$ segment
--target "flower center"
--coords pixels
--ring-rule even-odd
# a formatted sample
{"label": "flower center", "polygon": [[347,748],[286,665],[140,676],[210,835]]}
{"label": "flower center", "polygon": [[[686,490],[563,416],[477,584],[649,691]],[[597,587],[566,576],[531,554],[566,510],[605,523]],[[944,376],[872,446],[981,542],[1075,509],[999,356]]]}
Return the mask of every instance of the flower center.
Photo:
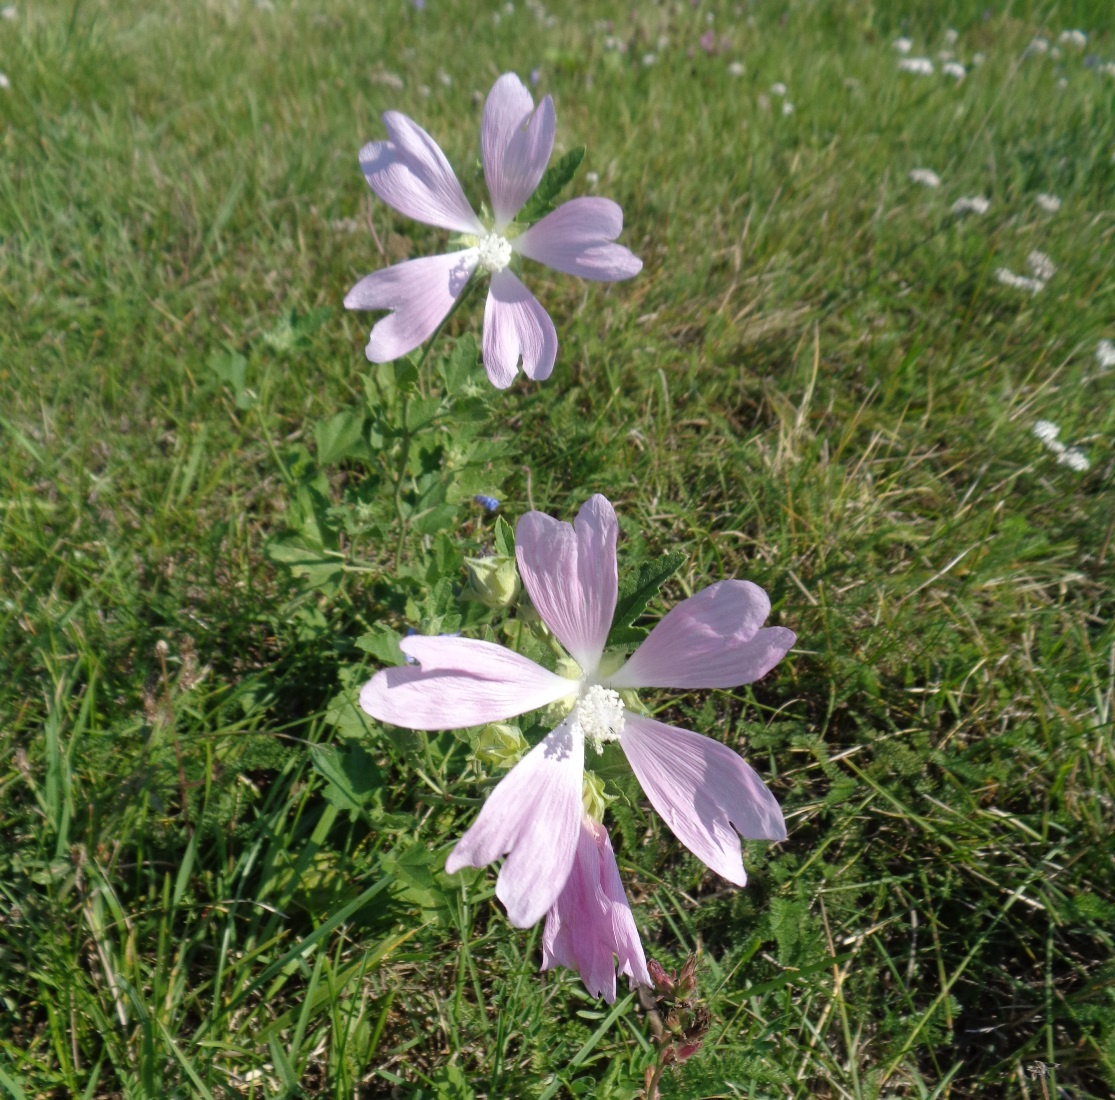
{"label": "flower center", "polygon": [[490,274],[496,274],[508,266],[512,255],[512,245],[504,236],[494,232],[489,232],[480,238],[478,245],[479,261],[479,266]]}
{"label": "flower center", "polygon": [[618,691],[592,684],[585,692],[574,707],[572,718],[573,724],[579,726],[586,740],[598,753],[602,753],[604,743],[619,739],[624,727],[624,707]]}

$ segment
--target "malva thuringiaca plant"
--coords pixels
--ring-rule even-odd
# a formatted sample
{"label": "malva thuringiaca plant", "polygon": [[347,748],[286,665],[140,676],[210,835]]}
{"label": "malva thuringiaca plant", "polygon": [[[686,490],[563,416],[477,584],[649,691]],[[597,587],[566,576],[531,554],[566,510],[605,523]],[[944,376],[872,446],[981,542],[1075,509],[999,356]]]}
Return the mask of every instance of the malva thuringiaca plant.
{"label": "malva thuringiaca plant", "polygon": [[[362,710],[380,722],[416,730],[483,729],[499,750],[473,756],[509,768],[445,861],[449,873],[502,860],[495,891],[514,927],[530,927],[544,918],[542,969],[563,965],[579,972],[590,994],[615,1001],[617,974],[650,990],[657,964],[648,964],[603,819],[606,803],[603,781],[585,767],[586,745],[597,755],[616,742],[650,802],[680,841],[708,867],[735,885],[746,884],[740,838],[777,841],[787,836],[781,809],[756,772],[731,748],[704,735],[657,721],[647,713],[635,690],[732,688],[758,680],[781,660],[797,640],[788,628],[764,625],[772,608],[764,591],[750,581],[724,580],[706,587],[670,610],[650,632],[619,616],[618,522],[611,503],[599,493],[585,502],[572,525],[533,510],[519,518],[512,556],[468,560],[473,585],[497,584],[500,608],[519,605],[519,642],[532,635],[539,655],[551,653],[553,668],[494,642],[452,634],[409,634],[398,642],[405,663],[378,671],[359,693]],[[469,286],[483,274],[490,275],[481,351],[488,378],[501,390],[511,385],[519,369],[536,382],[551,375],[558,349],[556,327],[510,266],[525,257],[569,274],[611,282],[638,274],[642,261],[615,241],[624,226],[621,209],[607,198],[581,197],[543,213],[580,159],[544,177],[555,139],[554,105],[547,95],[538,106],[515,74],[497,79],[485,103],[480,148],[493,210],[477,217],[444,154],[424,130],[401,113],[383,114],[389,140],[369,143],[360,153],[361,167],[375,194],[392,208],[419,221],[456,232],[457,252],[403,262],[364,277],[344,299],[347,308],[391,311],[373,327],[365,353],[371,362],[389,363],[434,340]],[[553,727],[532,749],[520,731],[505,722],[536,710]],[[678,565],[675,560],[650,587],[653,592]]]}
{"label": "malva thuringiaca plant", "polygon": [[582,197],[568,201],[527,228],[514,220],[542,180],[555,140],[555,118],[552,100],[548,94],[536,109],[530,93],[515,74],[505,74],[496,81],[485,103],[481,139],[483,165],[492,205],[491,217],[477,217],[441,149],[418,124],[396,111],[382,116],[390,140],[369,143],[360,152],[360,163],[370,187],[383,202],[415,220],[456,232],[460,250],[441,255],[411,260],[369,274],[353,287],[343,302],[349,310],[392,310],[373,327],[365,353],[372,362],[387,362],[409,353],[433,335],[480,271],[491,276],[483,324],[482,357],[490,381],[501,390],[512,384],[520,365],[529,379],[542,381],[551,375],[559,345],[552,319],[511,268],[515,256],[534,260],[561,272],[603,282],[630,279],[642,269],[642,260],[614,241],[623,228],[620,206],[604,197]]}
{"label": "malva thuringiaca plant", "polygon": [[[495,890],[514,926],[528,927],[547,915],[546,958],[577,967],[591,990],[614,994],[614,972],[609,988],[601,978],[603,949],[620,957],[621,972],[641,981],[645,965],[614,870],[614,858],[601,826],[586,815],[583,804],[585,744],[600,754],[606,742],[618,742],[646,795],[680,841],[712,869],[739,886],[746,883],[739,838],[781,840],[786,836],[782,812],[756,772],[728,747],[700,734],[663,724],[640,712],[636,699],[620,697],[639,688],[731,688],[757,680],[777,664],[797,640],[788,628],[763,626],[771,607],[764,591],[748,581],[728,580],[713,584],[674,607],[628,658],[605,651],[618,600],[617,517],[609,501],[597,494],[582,507],[573,526],[534,510],[521,517],[516,529],[516,556],[524,587],[540,619],[573,659],[556,673],[500,645],[454,636],[404,638],[400,649],[417,664],[381,670],[361,690],[360,706],[375,719],[411,729],[438,730],[484,725],[557,704],[566,713],[558,725],[511,769],[487,799],[478,817],[450,854],[445,868],[481,867],[505,855]],[[619,916],[609,941],[604,912]],[[583,937],[587,953],[572,946]]]}

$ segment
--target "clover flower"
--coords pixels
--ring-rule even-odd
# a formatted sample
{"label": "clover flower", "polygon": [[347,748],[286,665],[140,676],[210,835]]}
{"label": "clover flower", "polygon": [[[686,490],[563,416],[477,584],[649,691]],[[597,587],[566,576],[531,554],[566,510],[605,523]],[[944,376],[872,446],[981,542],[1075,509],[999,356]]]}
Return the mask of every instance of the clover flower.
{"label": "clover flower", "polygon": [[1035,200],[1038,206],[1044,211],[1048,213],[1055,213],[1060,210],[1062,203],[1061,199],[1057,196],[1053,194],[1043,192],[1036,195]]}
{"label": "clover flower", "polygon": [[555,119],[552,99],[548,94],[536,108],[530,93],[514,73],[498,78],[485,103],[481,139],[483,167],[492,203],[492,218],[485,223],[473,210],[444,154],[427,132],[402,113],[388,111],[382,117],[390,140],[371,142],[360,151],[360,163],[369,184],[378,197],[394,209],[421,222],[456,232],[463,249],[446,254],[410,260],[367,275],[350,290],[344,301],[346,309],[392,311],[374,325],[365,352],[371,362],[388,362],[416,348],[435,332],[474,275],[481,272],[491,276],[483,323],[482,356],[490,381],[499,388],[510,386],[520,366],[535,381],[550,376],[559,344],[551,318],[510,267],[515,255],[534,260],[564,273],[599,281],[630,279],[642,268],[641,260],[615,241],[624,226],[619,205],[601,197],[571,199],[527,229],[513,220],[540,183],[554,145]]}
{"label": "clover flower", "polygon": [[1027,262],[1033,276],[1044,283],[1050,280],[1056,273],[1056,267],[1048,255],[1038,250],[1032,250],[1027,257]]}
{"label": "clover flower", "polygon": [[533,510],[520,518],[516,531],[516,554],[523,583],[540,618],[577,664],[577,678],[563,677],[500,645],[463,638],[409,636],[399,647],[420,666],[388,668],[377,673],[361,690],[360,706],[375,719],[414,729],[432,730],[484,725],[560,702],[569,708],[565,718],[503,777],[447,860],[446,871],[482,866],[506,855],[495,889],[514,926],[530,927],[556,905],[576,861],[581,828],[585,745],[602,752],[604,743],[617,740],[648,798],[681,842],[710,868],[737,885],[746,884],[739,837],[776,840],[786,837],[781,809],[756,772],[727,746],[697,733],[665,724],[625,708],[619,692],[641,688],[729,688],[757,680],[777,664],[797,639],[789,629],[762,626],[771,608],[765,592],[753,583],[735,580],[717,582],[672,608],[625,662],[603,652],[618,600],[617,558],[618,521],[608,500],[598,494],[585,503],[572,526]]}
{"label": "clover flower", "polygon": [[1067,446],[1058,439],[1060,428],[1056,423],[1046,420],[1040,420],[1033,425],[1032,432],[1057,458],[1058,464],[1067,466],[1076,472],[1087,472],[1090,468],[1090,462],[1083,450],[1076,446]]}
{"label": "clover flower", "polygon": [[914,182],[930,188],[936,188],[940,186],[941,181],[939,175],[931,169],[923,168],[916,168],[909,171],[909,179]]}
{"label": "clover flower", "polygon": [[999,267],[994,271],[995,278],[1001,284],[1016,289],[1028,291],[1032,294],[1037,294],[1044,288],[1045,283],[1042,279],[1019,275],[1004,267]]}
{"label": "clover flower", "polygon": [[955,201],[951,208],[953,215],[960,216],[970,212],[981,216],[986,213],[990,206],[990,200],[983,196],[964,196]]}
{"label": "clover flower", "polygon": [[934,67],[932,62],[929,58],[923,57],[904,57],[899,61],[898,66],[899,70],[919,75],[932,75],[934,72]]}
{"label": "clover flower", "polygon": [[644,952],[622,883],[608,834],[603,825],[583,814],[573,866],[557,900],[546,915],[542,941],[543,954],[542,971],[559,965],[577,970],[590,994],[611,1003],[615,1001],[617,970],[634,984],[651,985]]}

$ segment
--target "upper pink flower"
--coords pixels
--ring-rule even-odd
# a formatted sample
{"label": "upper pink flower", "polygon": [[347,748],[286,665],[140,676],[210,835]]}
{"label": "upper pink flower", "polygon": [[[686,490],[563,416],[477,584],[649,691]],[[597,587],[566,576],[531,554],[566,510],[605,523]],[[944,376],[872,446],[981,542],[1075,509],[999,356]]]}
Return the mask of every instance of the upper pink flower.
{"label": "upper pink flower", "polygon": [[399,643],[404,654],[419,664],[380,670],[361,690],[360,705],[376,719],[415,729],[449,729],[496,722],[568,698],[570,713],[501,780],[447,860],[447,871],[485,864],[506,855],[495,890],[515,926],[529,927],[554,907],[574,865],[581,825],[585,742],[599,750],[605,741],[618,740],[646,795],[678,838],[708,866],[739,886],[746,883],[739,837],[780,840],[786,835],[781,809],[756,772],[727,746],[697,733],[673,727],[624,708],[617,692],[637,688],[731,688],[761,678],[783,657],[797,639],[790,629],[762,626],[771,609],[766,593],[752,582],[728,580],[715,583],[674,607],[618,670],[601,667],[618,596],[616,548],[619,526],[609,500],[597,494],[582,507],[573,526],[536,511],[523,516],[516,527],[516,553],[522,580],[539,615],[581,668],[579,680],[564,678],[497,644],[454,637],[407,637]]}
{"label": "upper pink flower", "polygon": [[617,959],[619,973],[627,976],[633,984],[652,985],[641,943],[619,874],[613,850],[605,827],[585,814],[582,818],[573,868],[556,902],[547,914],[543,935],[543,971],[559,965],[578,970],[589,993],[613,1004],[616,993]]}
{"label": "upper pink flower", "polygon": [[514,225],[514,218],[540,183],[554,145],[555,125],[552,98],[547,95],[536,109],[530,93],[515,74],[499,77],[485,103],[481,140],[484,171],[491,198],[493,222],[487,226],[476,216],[443,152],[420,126],[397,111],[382,115],[390,140],[369,143],[360,151],[360,164],[373,191],[388,205],[414,219],[459,233],[467,246],[461,251],[404,262],[366,276],[345,296],[346,309],[393,311],[374,326],[365,352],[371,362],[388,362],[418,347],[433,334],[478,268],[492,275],[483,325],[483,360],[491,382],[500,389],[511,385],[521,361],[524,373],[535,381],[548,378],[558,352],[556,330],[548,314],[508,266],[516,253],[560,271],[594,280],[615,281],[632,277],[641,270],[642,262],[623,246],[613,243],[623,228],[622,210],[614,201],[589,196],[568,201],[527,229]]}

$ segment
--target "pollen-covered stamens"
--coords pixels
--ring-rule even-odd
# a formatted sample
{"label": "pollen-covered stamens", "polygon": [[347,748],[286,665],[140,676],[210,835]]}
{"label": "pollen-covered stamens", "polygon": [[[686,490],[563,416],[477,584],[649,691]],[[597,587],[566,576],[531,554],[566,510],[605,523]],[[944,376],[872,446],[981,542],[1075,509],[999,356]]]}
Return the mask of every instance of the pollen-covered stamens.
{"label": "pollen-covered stamens", "polygon": [[492,275],[504,270],[510,262],[513,250],[509,241],[499,233],[491,232],[481,237],[478,244],[479,260],[479,266]]}
{"label": "pollen-covered stamens", "polygon": [[602,753],[604,743],[618,739],[624,728],[624,706],[617,691],[594,684],[587,689],[574,708],[572,715],[573,722],[580,727],[585,739],[598,753]]}

